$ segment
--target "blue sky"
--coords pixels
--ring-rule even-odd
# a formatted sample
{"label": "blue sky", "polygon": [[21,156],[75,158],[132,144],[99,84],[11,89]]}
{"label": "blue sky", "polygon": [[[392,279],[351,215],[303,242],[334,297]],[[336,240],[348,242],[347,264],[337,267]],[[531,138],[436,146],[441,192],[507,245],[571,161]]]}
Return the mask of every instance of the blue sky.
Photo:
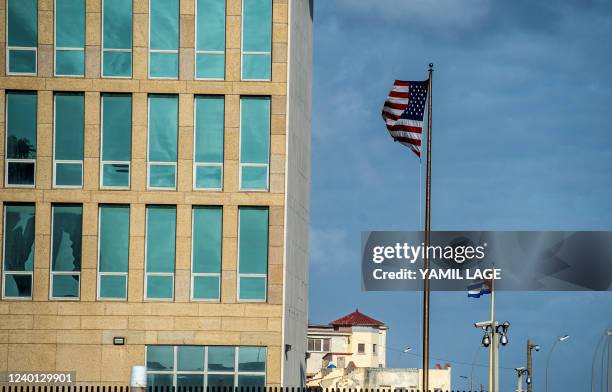
{"label": "blue sky", "polygon": [[[328,322],[357,308],[389,325],[388,366],[420,367],[419,355],[401,354],[401,348],[412,345],[414,354],[420,354],[421,296],[417,293],[365,293],[360,288],[360,232],[370,230],[417,230],[419,224],[419,162],[412,152],[391,140],[380,117],[381,106],[394,79],[426,79],[427,63],[434,62],[433,133],[432,229],[447,230],[612,230],[612,40],[612,3],[605,1],[380,0],[376,1],[333,0],[316,2],[314,32],[313,133],[311,221],[310,313],[311,322]],[[534,355],[534,390],[543,389],[546,358],[557,335],[570,334],[572,339],[558,345],[550,362],[550,391],[574,391],[590,389],[592,352],[603,331],[612,325],[612,292],[524,293],[498,292],[496,318],[511,321],[510,344],[500,351],[501,385],[508,392],[516,387],[514,367],[525,366],[526,341],[529,336],[544,349]],[[488,299],[468,300],[465,293],[432,293],[431,357],[434,362],[453,364],[453,387],[467,389],[469,383],[459,375],[469,376],[475,359],[474,383],[487,383],[487,351],[478,348],[482,334],[471,323],[488,318]]]}

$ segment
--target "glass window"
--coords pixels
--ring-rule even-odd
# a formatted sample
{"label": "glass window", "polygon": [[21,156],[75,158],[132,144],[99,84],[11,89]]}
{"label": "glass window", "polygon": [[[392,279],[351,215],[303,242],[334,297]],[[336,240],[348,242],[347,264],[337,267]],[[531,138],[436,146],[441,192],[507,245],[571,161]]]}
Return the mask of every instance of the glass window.
{"label": "glass window", "polygon": [[241,97],[240,149],[240,190],[257,190],[264,191],[268,189],[270,136],[270,97]]}
{"label": "glass window", "polygon": [[55,76],[84,76],[85,64],[85,0],[55,0]]}
{"label": "glass window", "polygon": [[176,206],[147,206],[146,229],[146,253],[145,251],[146,265],[145,298],[161,300],[165,299],[172,300],[174,296],[175,247],[176,227]]}
{"label": "glass window", "polygon": [[101,110],[102,114],[101,125],[102,134],[101,137],[101,172],[100,176],[102,188],[115,188],[128,189],[130,186],[130,177],[132,110],[132,97],[128,94],[112,94],[104,93],[101,98]]}
{"label": "glass window", "polygon": [[148,187],[155,189],[175,189],[176,185],[178,130],[178,96],[174,95],[156,95],[149,95],[148,147]]}
{"label": "glass window", "polygon": [[238,258],[239,268],[238,296],[239,300],[254,301],[265,301],[266,297],[266,286],[268,266],[268,208],[262,207],[239,207],[239,250]]}
{"label": "glass window", "polygon": [[146,346],[147,379],[149,387],[168,386],[179,387],[183,386],[202,387],[232,387],[236,385],[248,387],[265,386],[266,378],[266,365],[267,349],[263,347],[205,346],[188,346]]}
{"label": "glass window", "polygon": [[149,78],[178,79],[178,67],[179,57],[178,53],[179,45],[179,0],[149,0],[150,9],[149,16]]}
{"label": "glass window", "polygon": [[50,290],[52,299],[78,299],[80,294],[81,252],[82,230],[82,205],[59,204],[52,206],[52,233],[51,238],[52,244],[51,267],[51,285]]}
{"label": "glass window", "polygon": [[220,300],[220,295],[221,262],[222,242],[222,207],[194,207],[193,210],[192,253],[192,299],[197,300]]}
{"label": "glass window", "polygon": [[127,299],[128,263],[129,245],[129,231],[130,207],[126,205],[101,205],[99,208],[99,227],[98,272],[98,299],[109,299],[122,300]]}
{"label": "glass window", "polygon": [[221,190],[223,185],[223,165],[224,143],[224,96],[195,96],[195,125],[194,178],[193,189],[208,189]]}
{"label": "glass window", "polygon": [[6,149],[5,182],[7,186],[26,187],[33,187],[35,183],[36,149],[37,105],[37,93],[27,91],[8,91],[6,94]]}
{"label": "glass window", "polygon": [[81,93],[58,93],[54,95],[55,100],[54,129],[54,187],[69,187],[78,188],[82,187],[83,181],[83,152],[84,148],[83,144],[84,124],[84,95]]}
{"label": "glass window", "polygon": [[271,53],[272,31],[272,0],[243,0],[243,18],[242,41],[242,80],[271,80]]}
{"label": "glass window", "polygon": [[35,227],[35,204],[5,204],[4,211],[4,224],[3,271],[2,286],[3,290],[2,295],[3,298],[16,298],[31,299],[32,294],[33,267],[34,261]]}
{"label": "glass window", "polygon": [[37,71],[37,51],[38,39],[37,34],[38,30],[37,9],[37,0],[7,0],[7,7],[6,31],[7,35],[7,66],[6,70],[7,74],[17,75],[21,74],[26,75],[35,75]]}
{"label": "glass window", "polygon": [[196,0],[196,44],[195,75],[196,79],[213,79],[220,80],[224,79],[225,57],[225,13],[226,0]]}
{"label": "glass window", "polygon": [[102,27],[102,77],[122,77],[129,78],[132,74],[132,1],[128,0],[103,0],[102,17],[103,22]]}

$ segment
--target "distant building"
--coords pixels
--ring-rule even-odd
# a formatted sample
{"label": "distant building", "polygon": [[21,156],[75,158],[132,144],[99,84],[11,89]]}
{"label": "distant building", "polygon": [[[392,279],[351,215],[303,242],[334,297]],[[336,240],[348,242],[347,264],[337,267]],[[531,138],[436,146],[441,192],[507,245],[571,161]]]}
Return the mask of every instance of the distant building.
{"label": "distant building", "polygon": [[383,323],[356,310],[352,313],[338,319],[326,325],[309,325],[308,329],[307,362],[307,376],[312,376],[318,373],[321,369],[332,368],[344,369],[351,363],[356,367],[386,367],[386,334],[387,328]]}
{"label": "distant building", "polygon": [[[420,388],[422,370],[414,368],[386,368],[386,345],[387,326],[382,322],[368,316],[356,310],[356,311],[329,323],[325,325],[309,325],[308,330],[307,355],[307,385],[313,387],[336,388],[379,388],[387,390],[394,390],[399,388],[410,389],[416,389]],[[451,390],[451,368],[448,364],[443,368],[438,364],[434,369],[430,369],[430,386],[432,391]]]}

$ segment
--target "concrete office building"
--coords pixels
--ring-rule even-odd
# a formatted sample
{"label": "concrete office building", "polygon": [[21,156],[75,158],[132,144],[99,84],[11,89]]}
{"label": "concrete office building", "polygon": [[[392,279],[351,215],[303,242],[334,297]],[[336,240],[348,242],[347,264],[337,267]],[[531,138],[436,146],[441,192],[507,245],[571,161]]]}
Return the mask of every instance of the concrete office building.
{"label": "concrete office building", "polygon": [[304,385],[305,377],[310,149],[312,0],[0,0],[0,146],[2,255],[0,289],[0,371],[75,371],[77,383],[127,384],[132,365],[146,365],[150,385]]}

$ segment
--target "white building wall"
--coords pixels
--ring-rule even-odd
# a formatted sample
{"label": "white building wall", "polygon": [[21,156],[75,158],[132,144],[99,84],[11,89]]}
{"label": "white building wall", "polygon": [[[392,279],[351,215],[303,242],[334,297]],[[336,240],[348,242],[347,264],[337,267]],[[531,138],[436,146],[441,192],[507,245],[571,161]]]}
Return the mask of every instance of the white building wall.
{"label": "white building wall", "polygon": [[[313,0],[289,0],[288,84],[287,109],[287,134],[286,138],[287,158],[286,162],[285,247],[284,279],[283,324],[282,370],[281,381],[282,386],[303,386],[306,381],[306,359],[305,361],[308,310],[307,301],[308,272],[309,254],[308,249],[311,139],[312,22],[313,18]],[[291,349],[287,350],[289,344]]]}

